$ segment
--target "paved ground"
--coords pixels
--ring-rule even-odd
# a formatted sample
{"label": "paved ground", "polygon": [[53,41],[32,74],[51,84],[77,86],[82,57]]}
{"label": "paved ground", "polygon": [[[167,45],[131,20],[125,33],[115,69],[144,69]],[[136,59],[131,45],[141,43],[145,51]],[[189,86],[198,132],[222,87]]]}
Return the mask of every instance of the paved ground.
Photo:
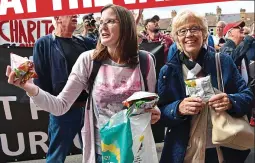
{"label": "paved ground", "polygon": [[[71,155],[73,156],[68,156],[65,162],[66,163],[81,163],[82,161],[82,155]],[[250,154],[245,163],[255,163],[255,153],[253,152],[255,152],[253,149],[251,153],[252,154]],[[45,163],[45,159],[41,160],[37,160],[27,161],[18,162],[21,163]],[[160,157],[163,145],[162,143],[158,144],[155,145],[157,145],[158,157],[160,160]],[[14,163],[16,162],[11,162]]]}

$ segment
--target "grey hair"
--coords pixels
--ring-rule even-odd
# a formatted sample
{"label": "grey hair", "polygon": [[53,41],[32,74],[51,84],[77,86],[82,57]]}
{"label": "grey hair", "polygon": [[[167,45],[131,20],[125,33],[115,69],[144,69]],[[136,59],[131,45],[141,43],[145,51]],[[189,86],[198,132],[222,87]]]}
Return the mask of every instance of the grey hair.
{"label": "grey hair", "polygon": [[222,24],[224,29],[224,27],[225,27],[227,23],[224,21],[220,21],[216,23],[218,24]]}
{"label": "grey hair", "polygon": [[185,9],[185,10],[178,12],[176,16],[174,18],[172,22],[172,36],[176,43],[179,50],[183,51],[183,50],[180,45],[179,42],[177,34],[177,32],[181,26],[182,26],[192,21],[195,21],[200,27],[202,32],[203,40],[203,44],[207,44],[208,42],[208,25],[207,21],[205,17],[197,13],[190,10]]}

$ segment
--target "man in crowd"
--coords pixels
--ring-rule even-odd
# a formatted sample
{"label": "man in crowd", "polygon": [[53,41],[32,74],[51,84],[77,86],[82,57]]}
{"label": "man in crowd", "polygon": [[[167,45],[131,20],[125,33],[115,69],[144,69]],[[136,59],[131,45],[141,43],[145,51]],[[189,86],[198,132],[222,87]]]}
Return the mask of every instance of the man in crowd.
{"label": "man in crowd", "polygon": [[96,41],[97,41],[99,36],[97,27],[96,26],[96,21],[93,16],[93,13],[85,15],[83,17],[83,23],[84,29],[82,33],[83,38],[84,37],[88,37],[94,39]]}
{"label": "man in crowd", "polygon": [[247,84],[248,82],[248,76],[247,72],[248,68],[248,60],[246,54],[250,47],[251,43],[249,39],[244,39],[244,32],[243,28],[245,25],[246,24],[242,21],[238,21],[240,22],[231,23],[227,24],[224,29],[223,33],[224,33],[226,39],[226,43],[221,47],[220,51],[227,54],[231,55],[231,56],[238,68],[240,72],[244,78]]}
{"label": "man in crowd", "polygon": [[142,41],[141,43],[146,42],[161,42],[164,46],[164,61],[166,61],[169,48],[172,44],[173,43],[172,39],[168,36],[160,32],[159,20],[160,20],[159,16],[157,15],[156,15],[151,18],[145,20],[144,26],[145,30],[142,31],[140,36]]}
{"label": "man in crowd", "polygon": [[[55,29],[54,33],[44,36],[37,40],[34,47],[33,52],[33,58],[35,66],[35,69],[38,75],[38,79],[34,79],[34,83],[42,89],[52,94],[53,95],[57,95],[61,92],[65,85],[72,68],[80,54],[95,47],[92,40],[88,38],[80,39],[73,36],[73,33],[77,26],[77,15],[72,15],[68,16],[60,16],[54,17],[53,22]],[[64,163],[65,159],[68,154],[73,143],[73,140],[76,134],[80,134],[83,123],[84,108],[87,96],[87,92],[82,92],[68,112],[61,116],[55,116],[51,114],[49,116],[48,137],[49,135],[49,148],[47,154],[46,163]]]}
{"label": "man in crowd", "polygon": [[231,56],[239,71],[242,76],[247,84],[248,85],[250,86],[254,93],[255,93],[255,79],[251,76],[254,75],[249,72],[249,66],[250,62],[247,56],[247,54],[251,49],[255,48],[255,39],[251,36],[247,35],[249,36],[244,37],[244,32],[243,27],[245,26],[245,22],[241,21],[233,23],[231,23],[227,24],[224,29],[223,33],[224,33],[226,39],[226,43],[221,47],[220,51]]}
{"label": "man in crowd", "polygon": [[223,21],[219,21],[216,25],[216,34],[217,35],[213,36],[214,44],[214,46],[217,51],[219,51],[219,50],[225,42],[223,31],[223,30],[226,25],[227,24]]}

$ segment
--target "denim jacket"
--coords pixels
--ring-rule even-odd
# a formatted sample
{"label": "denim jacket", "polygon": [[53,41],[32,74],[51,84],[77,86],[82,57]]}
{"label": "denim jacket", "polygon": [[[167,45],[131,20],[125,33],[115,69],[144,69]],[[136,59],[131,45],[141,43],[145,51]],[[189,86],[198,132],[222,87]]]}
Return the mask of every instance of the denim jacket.
{"label": "denim jacket", "polygon": [[[158,84],[158,92],[160,99],[158,105],[161,111],[161,117],[160,122],[168,127],[165,139],[165,142],[161,158],[161,163],[182,163],[184,159],[186,150],[188,144],[189,138],[191,116],[178,116],[177,112],[180,103],[186,96],[185,84],[183,77],[182,66],[178,56],[178,51],[172,55],[169,56],[169,62],[164,66],[162,68],[159,75]],[[230,115],[237,117],[241,117],[248,113],[251,109],[251,104],[254,97],[250,89],[246,85],[244,80],[243,80],[230,56],[221,54],[220,58],[224,84],[225,92],[228,96],[232,104],[232,108],[227,111]],[[206,75],[211,75],[211,80],[213,87],[217,88],[217,74],[215,60],[215,53],[207,49],[207,52],[199,64],[202,65],[203,70]],[[228,153],[231,153],[232,149],[228,149]]]}
{"label": "denim jacket", "polygon": [[[56,38],[54,34],[49,34],[38,39],[35,44],[33,51],[33,60],[35,64],[35,70],[38,75],[38,79],[35,79],[34,82],[37,85],[42,89],[48,92],[53,95],[57,95],[61,92],[67,81],[69,75],[67,66],[67,62],[63,52],[60,44]],[[90,50],[95,48],[95,42],[88,38],[84,38],[86,39],[82,40],[74,36],[73,35],[73,40],[77,43],[84,47],[84,51]]]}

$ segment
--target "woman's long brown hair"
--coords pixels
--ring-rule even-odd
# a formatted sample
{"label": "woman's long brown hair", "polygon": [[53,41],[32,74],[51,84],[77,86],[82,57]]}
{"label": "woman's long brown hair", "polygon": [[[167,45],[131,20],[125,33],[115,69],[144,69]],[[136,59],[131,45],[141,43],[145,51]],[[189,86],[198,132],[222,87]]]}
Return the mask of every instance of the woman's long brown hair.
{"label": "woman's long brown hair", "polygon": [[[118,42],[118,46],[116,47],[116,51],[113,57],[116,58],[120,58],[121,62],[123,62],[129,64],[130,66],[134,66],[138,64],[138,52],[137,33],[136,26],[133,14],[128,10],[124,7],[112,4],[111,4],[104,6],[101,11],[101,15],[104,10],[111,8],[115,13],[120,26],[120,33]],[[100,37],[93,55],[93,60],[101,61],[105,60],[109,58],[109,54],[107,50],[107,47],[101,44]]]}

